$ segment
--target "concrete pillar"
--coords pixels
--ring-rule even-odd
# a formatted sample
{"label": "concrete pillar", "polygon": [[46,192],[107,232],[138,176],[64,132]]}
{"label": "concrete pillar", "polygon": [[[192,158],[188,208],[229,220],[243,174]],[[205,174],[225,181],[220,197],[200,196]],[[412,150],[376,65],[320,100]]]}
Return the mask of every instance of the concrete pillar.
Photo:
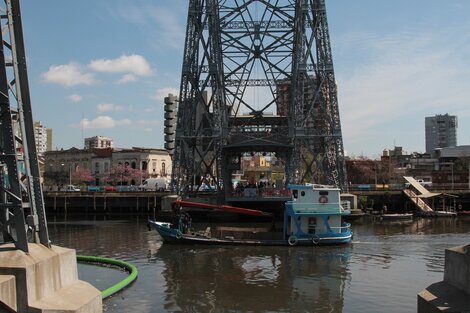
{"label": "concrete pillar", "polygon": [[444,280],[429,286],[418,294],[418,313],[431,313],[444,312],[448,313],[459,312],[470,312],[470,243],[469,245],[456,247],[450,249],[446,249],[445,254],[445,259]]}

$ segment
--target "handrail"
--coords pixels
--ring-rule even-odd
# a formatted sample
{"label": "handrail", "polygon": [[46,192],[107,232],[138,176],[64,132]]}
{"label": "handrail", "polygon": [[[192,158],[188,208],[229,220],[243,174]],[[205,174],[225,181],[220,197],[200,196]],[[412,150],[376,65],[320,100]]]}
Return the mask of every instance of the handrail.
{"label": "handrail", "polygon": [[434,211],[433,210],[427,203],[416,195],[413,191],[409,189],[405,189],[404,192],[413,203],[415,203],[416,206],[423,211],[430,212]]}

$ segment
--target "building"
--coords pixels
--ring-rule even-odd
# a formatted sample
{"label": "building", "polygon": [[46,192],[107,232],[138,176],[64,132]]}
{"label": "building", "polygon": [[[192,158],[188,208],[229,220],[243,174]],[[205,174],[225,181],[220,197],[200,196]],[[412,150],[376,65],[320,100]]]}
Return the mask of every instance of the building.
{"label": "building", "polygon": [[101,136],[96,136],[92,137],[86,138],[84,140],[84,149],[88,150],[91,149],[98,149],[113,148],[113,140],[110,138],[105,137]]}
{"label": "building", "polygon": [[452,116],[448,114],[443,115],[438,115],[431,117],[425,117],[426,154],[435,155],[435,150],[439,148],[449,147],[453,147],[457,146],[457,116]]}
{"label": "building", "polygon": [[[140,185],[142,180],[146,177],[164,178],[171,179],[172,160],[168,152],[163,149],[158,149],[134,147],[130,149],[116,149],[112,148],[94,149],[82,149],[72,148],[67,150],[49,151],[45,153],[45,162],[44,177],[47,177],[46,185],[57,184],[65,184],[70,181],[76,180],[80,180],[80,183],[86,183],[90,185],[103,185],[115,183],[119,180],[118,185]],[[137,172],[138,177],[131,177],[127,179],[125,177],[109,178],[117,173],[120,169],[125,172]]]}
{"label": "building", "polygon": [[52,147],[52,129],[48,129],[42,125],[40,121],[36,121],[38,122],[34,122],[34,131],[35,141],[37,152],[39,156],[43,156],[46,151],[50,151]]}
{"label": "building", "polygon": [[123,165],[132,168],[146,171],[150,177],[171,179],[171,169],[172,165],[171,158],[167,150],[161,149],[144,148],[138,147],[134,147],[131,149],[115,149],[112,154],[112,165]]}

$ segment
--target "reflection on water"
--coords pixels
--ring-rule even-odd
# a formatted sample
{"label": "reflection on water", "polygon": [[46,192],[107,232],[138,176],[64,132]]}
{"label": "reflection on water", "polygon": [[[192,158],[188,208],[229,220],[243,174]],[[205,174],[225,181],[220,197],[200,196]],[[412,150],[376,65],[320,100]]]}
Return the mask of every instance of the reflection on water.
{"label": "reflection on water", "polygon": [[271,312],[312,311],[325,312],[342,312],[345,281],[348,275],[347,266],[350,253],[349,247],[316,250],[309,248],[259,247],[255,248],[237,247],[213,248],[195,248],[187,246],[178,247],[163,245],[152,257],[152,261],[161,261],[164,266],[162,274],[166,282],[165,310],[172,311],[178,310],[200,312],[215,311],[218,307],[238,311]]}
{"label": "reflection on water", "polygon": [[[354,238],[352,244],[344,246],[322,247],[203,247],[162,245],[161,239],[155,231],[147,232],[145,220],[52,222],[49,229],[53,243],[77,249],[78,253],[118,258],[134,263],[139,269],[139,279],[128,289],[104,303],[106,312],[386,312],[416,312],[416,294],[429,284],[442,280],[445,248],[470,243],[470,219],[445,219],[420,219],[407,222],[375,222],[367,219],[353,223]],[[92,283],[103,285],[115,283],[117,275],[87,266],[80,266],[81,276]]]}

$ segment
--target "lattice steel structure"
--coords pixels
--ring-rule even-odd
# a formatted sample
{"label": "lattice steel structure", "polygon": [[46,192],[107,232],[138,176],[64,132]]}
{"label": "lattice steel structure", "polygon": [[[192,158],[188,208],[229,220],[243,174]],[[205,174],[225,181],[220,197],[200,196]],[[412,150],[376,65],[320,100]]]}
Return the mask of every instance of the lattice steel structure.
{"label": "lattice steel structure", "polygon": [[231,173],[240,169],[240,158],[247,154],[259,154],[275,156],[285,167],[286,183],[318,183],[338,186],[345,190],[347,186],[342,137],[332,56],[326,13],[325,0],[279,0],[275,1],[255,0],[189,0],[189,6],[177,121],[173,167],[173,186],[179,194],[190,195],[204,184],[215,184],[219,193],[228,192],[231,187]]}
{"label": "lattice steel structure", "polygon": [[28,242],[40,243],[46,246],[50,246],[46,221],[35,140],[27,71],[19,0],[3,0],[0,6],[0,18],[2,29],[1,37],[2,41],[0,57],[0,199],[0,227],[2,235],[2,242],[13,242],[18,249],[28,252]]}

